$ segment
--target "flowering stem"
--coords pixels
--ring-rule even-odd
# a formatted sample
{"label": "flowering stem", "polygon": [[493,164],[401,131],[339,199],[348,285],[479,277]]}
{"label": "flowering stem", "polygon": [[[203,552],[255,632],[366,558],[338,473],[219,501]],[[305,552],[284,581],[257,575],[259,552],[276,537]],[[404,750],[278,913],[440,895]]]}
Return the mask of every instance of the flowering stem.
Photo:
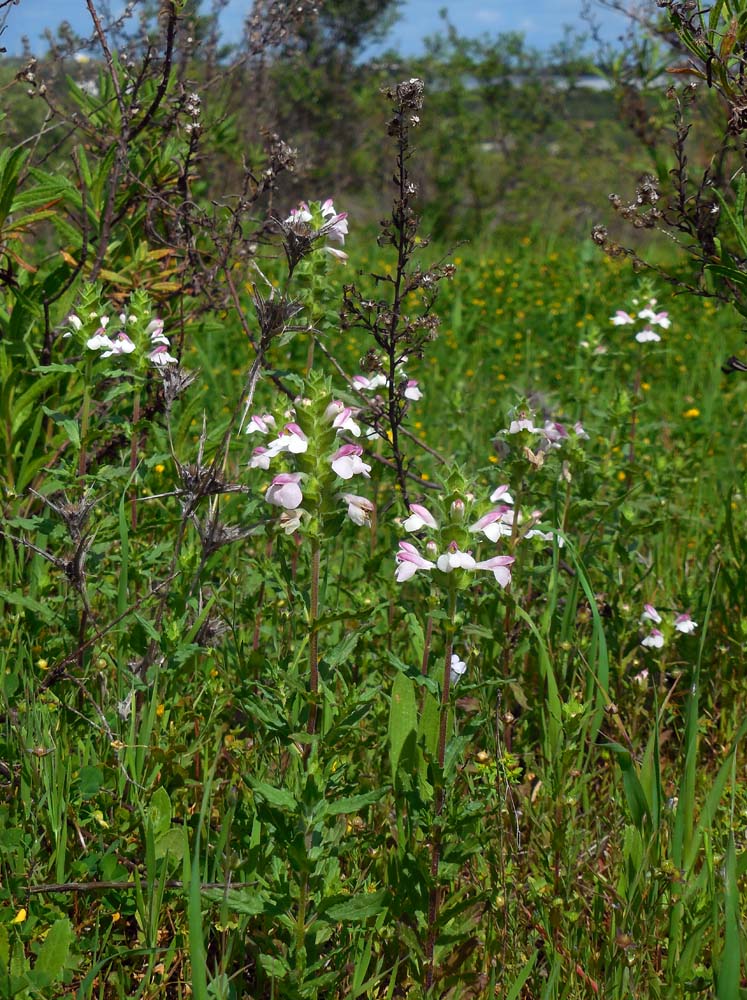
{"label": "flowering stem", "polygon": [[302,876],[299,892],[299,902],[297,919],[296,924],[296,967],[301,973],[305,969],[306,961],[305,936],[306,928],[306,914],[308,898],[309,877],[308,872],[304,872]]}
{"label": "flowering stem", "polygon": [[[264,578],[259,590],[257,600],[257,608],[252,646],[253,651],[259,650],[263,607],[265,595],[265,582]],[[267,544],[265,555],[268,560],[271,559],[273,548],[273,542],[271,539]]]}
{"label": "flowering stem", "polygon": [[[503,678],[509,677],[511,661],[511,646],[509,639],[513,625],[513,607],[511,601],[506,601],[506,607],[504,619]],[[520,480],[515,489],[514,515],[510,545],[510,552],[514,553],[517,545],[519,532],[519,521],[522,497],[522,488]],[[509,730],[507,748],[510,752],[510,732]]]}
{"label": "flowering stem", "polygon": [[639,368],[636,373],[633,390],[633,406],[631,419],[630,440],[628,459],[629,463],[633,463],[635,456],[635,441],[637,425],[637,414],[641,382],[641,373]]}
{"label": "flowering stem", "polygon": [[[133,477],[137,464],[138,448],[139,440],[138,425],[140,418],[140,389],[138,388],[135,392],[133,404],[132,430],[131,445],[130,467],[131,477]],[[137,526],[137,500],[134,496],[131,502],[131,522],[133,531],[135,531]]]}
{"label": "flowering stem", "polygon": [[86,365],[83,399],[81,417],[80,442],[80,449],[78,471],[80,478],[85,475],[87,463],[87,456],[86,441],[88,433],[90,418],[90,410],[91,400],[90,389],[92,365],[90,358],[87,358]]}
{"label": "flowering stem", "polygon": [[[421,665],[421,676],[425,677],[428,673],[429,660],[431,647],[433,628],[433,619],[431,614],[427,614],[426,625],[422,660]],[[424,686],[421,690],[419,710],[422,715],[425,699],[425,689]]]}
{"label": "flowering stem", "polygon": [[566,485],[563,512],[561,520],[561,528],[563,532],[566,532],[568,528],[568,518],[572,493],[571,488],[571,483],[567,480]]}
{"label": "flowering stem", "polygon": [[421,676],[427,676],[430,651],[433,629],[433,617],[429,614],[426,620],[426,625],[424,643],[423,655],[421,667]]}
{"label": "flowering stem", "polygon": [[428,922],[429,928],[426,949],[426,989],[430,989],[433,982],[435,945],[437,933],[437,925],[440,903],[440,886],[438,880],[438,870],[441,852],[442,830],[441,818],[445,801],[444,768],[451,679],[451,664],[457,597],[456,589],[452,587],[449,596],[448,619],[445,634],[444,671],[441,693],[437,758],[437,769],[438,781],[435,800],[434,819],[431,841],[431,863],[430,870],[432,885],[430,892]]}
{"label": "flowering stem", "polygon": [[[311,568],[311,583],[309,617],[310,622],[309,651],[309,688],[310,702],[308,724],[307,729],[309,736],[314,736],[316,730],[318,709],[317,698],[319,687],[318,652],[318,634],[317,623],[319,615],[319,595],[320,561],[321,547],[318,539],[314,539],[312,543]],[[307,759],[311,749],[311,741],[306,746],[304,755]]]}

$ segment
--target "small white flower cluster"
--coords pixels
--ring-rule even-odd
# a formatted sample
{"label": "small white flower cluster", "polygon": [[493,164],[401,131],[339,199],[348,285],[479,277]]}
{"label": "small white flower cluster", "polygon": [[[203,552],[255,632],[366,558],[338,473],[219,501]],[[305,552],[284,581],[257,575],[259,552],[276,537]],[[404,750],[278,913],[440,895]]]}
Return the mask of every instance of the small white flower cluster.
{"label": "small white flower cluster", "polygon": [[563,442],[571,440],[571,433],[578,440],[589,440],[589,435],[585,430],[581,421],[577,421],[570,430],[562,423],[557,421],[546,420],[543,426],[539,427],[535,425],[530,414],[520,412],[515,419],[511,420],[509,427],[500,432],[505,437],[520,434],[524,432],[538,436],[538,451],[561,448]]}
{"label": "small white flower cluster", "polygon": [[[658,326],[667,330],[671,325],[671,321],[666,311],[655,312],[657,302],[656,298],[650,298],[646,306],[638,311],[635,316],[623,310],[617,310],[614,316],[610,317],[610,321],[614,326],[635,325],[639,320],[643,321],[643,328],[636,332],[635,338],[638,343],[660,342],[661,336],[652,328]],[[634,305],[639,304],[634,299]]]}
{"label": "small white flower cluster", "polygon": [[[460,550],[456,542],[451,540],[443,552],[439,553],[438,545],[432,539],[425,547],[430,559],[424,557],[413,544],[402,540],[399,544],[399,549],[395,556],[396,563],[395,578],[397,582],[405,582],[421,570],[438,570],[444,574],[460,569],[469,571],[482,570],[493,572],[495,579],[502,588],[508,587],[511,579],[511,567],[515,560],[513,556],[498,555],[478,562],[469,551]],[[481,532],[493,542],[503,535],[510,535],[513,513],[505,502],[468,528],[469,532]],[[433,514],[420,504],[410,504],[410,515],[402,524],[407,532],[415,532],[425,528],[438,532],[439,526]],[[490,496],[493,502],[502,499],[512,502],[506,486],[501,486]],[[458,500],[452,504],[452,514],[455,518],[464,517],[464,503]]]}
{"label": "small white flower cluster", "polygon": [[196,92],[192,92],[188,96],[185,102],[184,109],[191,119],[185,126],[185,131],[187,135],[200,131],[200,124],[201,100],[199,96]]}
{"label": "small white flower cluster", "polygon": [[[101,358],[134,354],[138,349],[138,345],[126,330],[131,328],[138,323],[138,316],[131,314],[122,313],[118,316],[122,328],[109,335],[111,317],[104,315],[99,316],[91,315],[88,320],[98,320],[98,327],[95,333],[86,340],[86,347],[93,351],[99,351]],[[178,360],[169,353],[170,343],[164,332],[164,324],[162,319],[153,319],[147,324],[144,333],[149,360],[156,366],[176,364]],[[75,332],[79,332],[84,326],[84,321],[74,313],[68,317],[68,322]],[[72,335],[69,331],[63,336],[68,337]]]}
{"label": "small white flower cluster", "polygon": [[[667,641],[664,632],[656,626],[662,625],[662,618],[654,606],[650,604],[645,604],[640,621],[650,626],[650,631],[641,642],[642,646],[651,649],[662,649]],[[697,629],[697,624],[688,613],[681,613],[676,615],[672,623],[672,628],[667,631],[674,633],[691,634]]]}
{"label": "small white flower cluster", "polygon": [[543,424],[536,424],[533,412],[524,404],[516,407],[509,413],[510,421],[508,426],[498,431],[495,439],[502,446],[507,446],[513,460],[521,460],[520,456],[536,469],[542,468],[552,451],[562,450],[561,476],[569,483],[572,478],[572,463],[580,454],[582,441],[588,440],[589,436],[580,420],[571,425],[567,425],[556,420],[546,419]]}
{"label": "small white flower cluster", "polygon": [[[281,519],[285,532],[290,534],[299,528],[304,511],[300,509],[304,499],[302,486],[304,473],[280,473],[272,481],[265,494],[266,502],[283,508]],[[271,461],[281,454],[304,454],[309,448],[308,438],[297,422],[287,422],[278,436],[268,441],[267,446],[255,446],[248,467],[269,470]],[[363,447],[347,442],[335,450],[328,458],[332,470],[340,479],[347,481],[358,475],[370,478],[371,466],[362,460]],[[324,415],[338,435],[345,430],[357,438],[362,432],[354,417],[354,411],[339,400],[333,400],[326,408]],[[338,494],[347,506],[347,516],[360,527],[369,524],[375,506],[367,498],[351,493]],[[254,414],[248,422],[245,433],[268,436],[276,430],[276,421],[272,414]]]}
{"label": "small white flower cluster", "polygon": [[[357,375],[353,376],[352,381],[353,386],[358,390],[362,392],[371,392],[381,387],[388,386],[389,380],[383,373],[377,373],[369,377],[362,375]],[[403,394],[405,398],[415,402],[422,398],[422,392],[417,381],[413,379],[408,379],[404,376],[404,372],[400,371],[405,386]]]}

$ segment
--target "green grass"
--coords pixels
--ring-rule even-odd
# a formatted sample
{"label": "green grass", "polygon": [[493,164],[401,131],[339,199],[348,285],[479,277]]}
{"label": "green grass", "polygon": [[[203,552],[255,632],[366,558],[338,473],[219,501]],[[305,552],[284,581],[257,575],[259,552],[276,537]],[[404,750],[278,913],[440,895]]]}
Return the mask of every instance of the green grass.
{"label": "green grass", "polygon": [[[206,554],[174,496],[141,502],[132,528],[129,446],[92,468],[84,484],[95,498],[84,580],[76,586],[61,564],[76,547],[57,514],[30,494],[82,496],[76,453],[60,420],[17,425],[3,451],[6,468],[23,470],[4,493],[0,631],[0,997],[422,997],[426,971],[434,823],[442,831],[433,996],[534,998],[743,997],[744,789],[740,783],[746,700],[745,538],[745,380],[720,375],[720,362],[743,346],[738,318],[706,302],[655,291],[674,323],[649,350],[608,318],[642,292],[635,275],[584,246],[545,244],[539,237],[485,249],[459,248],[456,277],[440,286],[440,337],[406,365],[425,393],[409,410],[411,469],[427,484],[441,483],[456,462],[480,500],[503,481],[522,491],[516,501],[563,531],[568,544],[521,543],[509,598],[486,577],[458,594],[454,642],[470,668],[451,698],[444,768],[437,761],[441,661],[448,625],[445,604],[419,575],[403,586],[392,580],[402,511],[391,475],[375,462],[368,494],[377,499],[377,532],[342,525],[324,549],[320,587],[320,727],[308,734],[310,568],[306,545],[264,530]],[[180,463],[195,463],[205,408],[209,450],[219,442],[252,360],[239,324],[229,315],[194,323],[186,362],[202,379],[175,408],[172,431]],[[495,443],[519,397],[553,420],[582,421],[590,437],[572,452],[552,452],[538,471]],[[223,521],[245,527],[269,515],[260,495],[269,474],[245,468],[253,442],[234,440],[225,476],[254,488],[220,501]],[[168,492],[181,482],[159,417],[143,434],[135,486],[140,497]],[[700,629],[670,642],[659,657],[641,647],[640,613],[648,601],[664,615],[689,609]],[[323,343],[350,375],[371,345],[327,320]],[[46,406],[75,419],[81,377],[50,374]],[[268,358],[274,370],[303,372],[308,345],[300,337]],[[19,393],[39,382],[31,364],[8,363],[4,381]],[[130,420],[130,396],[102,382],[116,426]],[[356,252],[336,284],[388,263]],[[259,385],[255,412],[278,404],[268,378]],[[89,448],[106,436],[94,423]]]}

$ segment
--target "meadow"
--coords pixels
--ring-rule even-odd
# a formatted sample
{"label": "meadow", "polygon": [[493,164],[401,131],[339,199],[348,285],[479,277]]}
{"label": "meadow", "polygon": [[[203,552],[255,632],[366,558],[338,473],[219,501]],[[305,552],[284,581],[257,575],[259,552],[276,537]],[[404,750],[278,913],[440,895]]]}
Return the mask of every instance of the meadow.
{"label": "meadow", "polygon": [[[395,198],[378,230],[329,189],[286,202],[272,185],[290,158],[275,135],[261,170],[246,170],[244,203],[218,202],[202,182],[200,99],[159,76],[136,83],[106,47],[95,92],[68,84],[87,125],[55,165],[16,144],[0,153],[0,244],[3,248],[0,578],[0,998],[479,998],[744,998],[747,797],[743,755],[747,695],[745,375],[721,368],[744,349],[744,320],[735,307],[695,289],[685,261],[664,244],[651,251],[663,273],[538,225],[497,230],[458,244],[427,240],[409,167],[426,91],[411,77],[387,92]],[[257,221],[268,190],[274,207]]]}

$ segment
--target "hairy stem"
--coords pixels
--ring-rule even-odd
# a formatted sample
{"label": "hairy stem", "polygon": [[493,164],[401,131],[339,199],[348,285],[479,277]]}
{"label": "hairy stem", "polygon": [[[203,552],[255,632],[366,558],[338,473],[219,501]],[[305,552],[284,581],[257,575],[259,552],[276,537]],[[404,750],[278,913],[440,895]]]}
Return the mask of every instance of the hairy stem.
{"label": "hairy stem", "polygon": [[[138,458],[139,434],[138,426],[140,419],[140,406],[141,398],[140,389],[136,388],[133,405],[132,429],[130,463],[130,469],[131,477],[134,477],[135,470],[137,466]],[[131,502],[131,521],[133,532],[137,527],[137,500],[134,495]]]}
{"label": "hairy stem", "polygon": [[[313,738],[316,732],[318,709],[317,699],[319,687],[318,645],[318,632],[317,623],[319,615],[319,588],[321,547],[318,539],[314,539],[312,543],[311,568],[311,582],[309,616],[310,633],[309,640],[309,698],[310,702],[307,734]],[[311,749],[311,741],[306,746],[305,755],[307,759]]]}
{"label": "hairy stem", "polygon": [[433,983],[434,973],[434,957],[437,932],[437,923],[440,906],[440,887],[438,876],[442,839],[442,815],[445,801],[444,770],[451,678],[451,662],[457,599],[456,590],[452,588],[449,595],[448,619],[445,632],[444,666],[439,719],[439,734],[437,754],[438,775],[431,842],[431,861],[430,870],[432,885],[430,892],[428,922],[429,927],[426,948],[426,989],[430,989]]}

